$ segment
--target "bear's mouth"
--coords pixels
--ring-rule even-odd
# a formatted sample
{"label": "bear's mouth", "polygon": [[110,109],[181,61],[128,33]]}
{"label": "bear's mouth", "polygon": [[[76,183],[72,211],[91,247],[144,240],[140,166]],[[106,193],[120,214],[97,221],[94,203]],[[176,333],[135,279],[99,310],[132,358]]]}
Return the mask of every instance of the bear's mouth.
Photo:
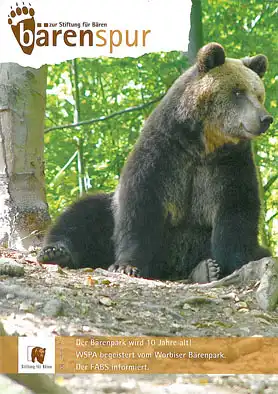
{"label": "bear's mouth", "polygon": [[252,139],[256,137],[256,135],[252,133],[245,127],[243,123],[241,123],[241,126],[243,130],[243,134],[241,133],[240,132],[239,138],[244,140],[248,140]]}
{"label": "bear's mouth", "polygon": [[259,130],[258,135],[260,135],[264,133],[269,129],[270,125],[271,124],[269,124],[265,123],[267,124],[262,124]]}
{"label": "bear's mouth", "polygon": [[241,126],[243,130],[244,134],[239,136],[240,138],[247,139],[252,139],[257,137],[265,133],[269,128],[269,124],[261,124],[261,127],[257,130],[254,132],[249,131],[242,122],[241,125]]}

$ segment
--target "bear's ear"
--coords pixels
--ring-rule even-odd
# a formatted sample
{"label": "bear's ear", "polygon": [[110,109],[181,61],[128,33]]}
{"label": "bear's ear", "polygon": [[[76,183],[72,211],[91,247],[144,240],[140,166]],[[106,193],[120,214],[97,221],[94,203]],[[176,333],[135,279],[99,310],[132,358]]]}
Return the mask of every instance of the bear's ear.
{"label": "bear's ear", "polygon": [[198,71],[201,73],[206,73],[210,70],[216,67],[224,64],[225,60],[225,53],[224,49],[220,44],[216,43],[210,43],[201,48],[198,53],[197,58],[197,63]]}
{"label": "bear's ear", "polygon": [[249,68],[255,72],[262,78],[264,75],[268,67],[268,60],[266,56],[261,54],[253,57],[248,57],[241,59],[241,60],[245,66]]}

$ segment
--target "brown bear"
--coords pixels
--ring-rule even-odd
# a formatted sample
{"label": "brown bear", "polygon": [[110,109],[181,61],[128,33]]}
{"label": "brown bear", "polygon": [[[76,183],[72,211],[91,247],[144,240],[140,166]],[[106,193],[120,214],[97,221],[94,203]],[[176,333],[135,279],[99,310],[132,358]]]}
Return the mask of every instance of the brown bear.
{"label": "brown bear", "polygon": [[[264,107],[265,92],[262,78],[267,68],[267,58],[263,55],[238,59],[228,59],[221,44],[212,43],[202,47],[198,54],[196,64],[179,77],[147,120],[136,144],[123,169],[119,184],[114,195],[89,197],[74,204],[69,211],[64,213],[49,233],[39,259],[44,262],[55,261],[71,267],[80,267],[85,263],[93,267],[108,267],[112,271],[152,278],[167,279],[182,279],[190,277],[192,281],[207,282],[229,274],[249,261],[270,255],[269,251],[258,245],[258,228],[260,204],[256,172],[251,147],[251,140],[265,132],[273,120]],[[113,252],[116,260],[113,265]],[[86,241],[82,240],[86,232]]]}
{"label": "brown bear", "polygon": [[32,350],[31,355],[32,362],[34,363],[36,359],[41,364],[43,364],[45,356],[46,348],[36,347],[35,346]]}
{"label": "brown bear", "polygon": [[249,261],[258,259],[270,253],[258,245],[258,226],[260,205],[256,172],[251,150],[251,140],[265,132],[274,120],[264,107],[265,91],[261,78],[267,69],[267,59],[263,54],[239,60],[226,58],[224,48],[215,42],[205,46],[199,51],[196,64],[184,73],[174,84],[146,122],[132,153],[123,169],[118,187],[114,196],[114,221],[115,263],[109,269],[135,275],[139,269],[143,276],[154,278],[186,277],[201,259],[214,258],[220,268],[220,276],[226,276]]}

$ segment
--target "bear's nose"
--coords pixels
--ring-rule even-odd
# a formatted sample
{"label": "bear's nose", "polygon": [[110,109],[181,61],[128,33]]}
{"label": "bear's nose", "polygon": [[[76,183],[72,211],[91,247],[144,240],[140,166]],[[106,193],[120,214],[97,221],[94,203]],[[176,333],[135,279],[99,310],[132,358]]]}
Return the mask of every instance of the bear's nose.
{"label": "bear's nose", "polygon": [[267,114],[268,115],[262,115],[260,118],[260,120],[263,125],[268,126],[272,123],[273,123],[273,117],[271,115]]}

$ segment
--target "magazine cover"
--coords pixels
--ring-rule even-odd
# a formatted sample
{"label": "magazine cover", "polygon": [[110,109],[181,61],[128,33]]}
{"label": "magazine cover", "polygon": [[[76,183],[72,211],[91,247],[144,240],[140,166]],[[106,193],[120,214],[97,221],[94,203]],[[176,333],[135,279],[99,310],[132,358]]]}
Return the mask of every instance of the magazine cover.
{"label": "magazine cover", "polygon": [[278,34],[278,2],[253,0],[104,0],[100,2],[85,0],[1,0],[0,11],[0,392],[11,394],[26,393],[133,393],[202,393],[273,394],[278,392],[278,155]]}

